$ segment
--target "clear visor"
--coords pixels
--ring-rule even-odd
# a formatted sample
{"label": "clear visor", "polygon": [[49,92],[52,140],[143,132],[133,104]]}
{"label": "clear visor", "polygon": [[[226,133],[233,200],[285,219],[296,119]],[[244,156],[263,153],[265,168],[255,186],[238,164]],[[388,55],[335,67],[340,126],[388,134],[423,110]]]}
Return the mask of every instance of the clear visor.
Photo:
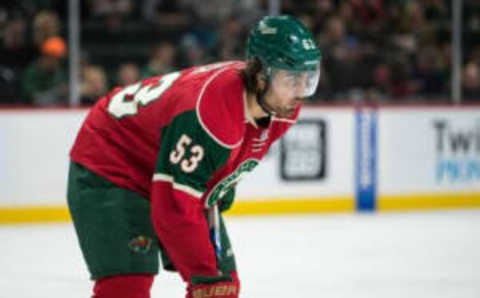
{"label": "clear visor", "polygon": [[308,71],[293,71],[281,69],[277,69],[273,68],[271,76],[272,78],[272,85],[277,91],[281,92],[285,92],[294,93],[293,95],[296,97],[307,97],[312,96],[315,92],[318,85],[319,80],[320,76],[320,67],[317,65],[316,70]]}

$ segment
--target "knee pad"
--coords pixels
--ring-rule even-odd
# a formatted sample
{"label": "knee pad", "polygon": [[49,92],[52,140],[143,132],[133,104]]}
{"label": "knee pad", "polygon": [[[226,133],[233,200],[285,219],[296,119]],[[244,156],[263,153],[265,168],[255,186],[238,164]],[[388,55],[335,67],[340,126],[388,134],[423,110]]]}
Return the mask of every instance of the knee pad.
{"label": "knee pad", "polygon": [[103,278],[96,280],[93,290],[94,293],[92,298],[150,298],[150,290],[153,283],[154,276],[145,274],[138,274],[134,275],[120,275]]}
{"label": "knee pad", "polygon": [[238,276],[236,272],[231,272],[232,281],[224,281],[206,284],[200,284],[189,286],[186,298],[238,298],[240,290],[240,282]]}

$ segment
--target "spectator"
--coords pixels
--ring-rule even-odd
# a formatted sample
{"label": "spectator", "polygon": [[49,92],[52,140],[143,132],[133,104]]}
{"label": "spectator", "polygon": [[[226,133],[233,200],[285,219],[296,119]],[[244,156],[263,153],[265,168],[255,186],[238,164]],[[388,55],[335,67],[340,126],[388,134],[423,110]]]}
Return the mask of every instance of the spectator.
{"label": "spectator", "polygon": [[122,86],[133,84],[139,81],[140,79],[140,73],[139,69],[136,64],[132,63],[125,63],[120,66],[117,73],[117,85]]}
{"label": "spectator", "polygon": [[183,36],[180,47],[181,61],[181,66],[184,67],[205,64],[212,62],[212,58],[208,55],[207,50],[204,45],[200,42],[196,36],[192,34],[187,34]]}
{"label": "spectator", "polygon": [[0,48],[0,65],[8,67],[15,71],[21,71],[35,56],[35,50],[27,40],[26,31],[27,26],[25,21],[21,19],[15,19],[6,23],[3,33],[3,42]]}
{"label": "spectator", "polygon": [[[265,3],[259,3],[266,1],[246,0],[248,1],[228,0],[210,0],[208,5],[201,1],[195,0],[183,0],[182,2],[190,8],[196,19],[194,23],[200,23],[203,25],[212,26],[216,29],[220,29],[217,26],[224,21],[234,16],[244,25],[252,24],[268,13]],[[282,3],[283,7],[286,3]]]}
{"label": "spectator", "polygon": [[0,65],[0,91],[1,89],[0,98],[0,105],[13,103],[18,100],[19,93],[18,92],[18,79],[16,73],[12,71],[12,69],[5,67]]}
{"label": "spectator", "polygon": [[89,4],[90,12],[94,18],[98,18],[102,19],[105,23],[106,30],[110,32],[115,32],[120,30],[123,24],[125,19],[131,15],[133,11],[133,2],[130,0],[91,0],[87,3]]}
{"label": "spectator", "polygon": [[355,31],[355,24],[354,9],[352,3],[348,1],[343,1],[339,4],[338,11],[338,15],[343,21],[348,32],[353,32]]}
{"label": "spectator", "polygon": [[355,15],[357,15],[359,20],[363,25],[368,26],[381,24],[383,19],[385,18],[385,13],[384,9],[383,0],[371,0],[367,1],[359,0],[349,0],[352,5],[352,9],[356,12]]}
{"label": "spectator", "polygon": [[[322,75],[318,96],[331,99],[363,98],[368,97],[379,99],[399,96],[410,98],[448,98],[448,75],[451,71],[451,6],[448,0],[424,0],[420,1],[404,0],[320,0],[306,1],[284,0],[281,6],[281,12],[294,14],[314,32],[325,49],[323,57],[325,71]],[[242,43],[247,32],[245,28],[268,12],[269,0],[212,0],[213,5],[204,5],[203,1],[187,0],[172,1],[162,0],[88,0],[83,2],[82,19],[84,41],[82,47],[96,63],[101,63],[107,73],[113,72],[110,66],[125,63],[125,56],[141,66],[141,78],[169,72],[178,68],[207,63],[214,59],[223,60],[243,58]],[[27,65],[38,58],[43,44],[49,38],[62,35],[62,23],[58,16],[64,16],[66,6],[59,0],[29,1],[18,4],[0,4],[0,65],[3,84],[19,94],[21,89],[19,82]],[[480,5],[478,0],[464,0],[463,36],[465,61],[479,65],[480,61]],[[136,40],[126,47],[119,47],[112,52],[112,45],[122,44],[128,35]],[[154,48],[147,62],[148,48]],[[33,31],[29,33],[28,26],[31,22]],[[473,67],[467,67],[472,74]]]}
{"label": "spectator", "polygon": [[191,24],[192,20],[192,13],[185,4],[181,1],[155,0],[145,0],[143,7],[143,17],[147,20],[160,26],[171,27],[186,27]]}
{"label": "spectator", "polygon": [[[327,18],[335,13],[335,5],[332,0],[315,0],[317,1],[312,1],[313,3],[313,7],[311,7],[313,11],[314,16],[317,21],[321,22]],[[297,5],[301,5],[300,1]],[[344,2],[350,2],[348,1],[341,1]],[[320,23],[323,27],[324,24]]]}
{"label": "spectator", "polygon": [[20,101],[20,75],[28,64],[35,56],[35,50],[28,42],[26,36],[26,24],[24,20],[20,19],[16,19],[6,22],[3,34],[3,41],[0,47],[0,90],[2,90],[0,97],[0,103],[12,103]]}
{"label": "spectator", "polygon": [[89,3],[90,9],[93,15],[99,17],[112,14],[118,14],[127,15],[131,13],[133,4],[132,4],[131,0],[90,0]]}
{"label": "spectator", "polygon": [[37,48],[43,47],[45,41],[50,38],[60,35],[61,24],[57,14],[55,12],[47,10],[38,12],[34,18],[33,23],[33,41]]}
{"label": "spectator", "polygon": [[388,99],[392,93],[392,71],[390,67],[387,63],[380,63],[374,68],[373,75],[373,85],[369,92],[371,96],[375,101]]}
{"label": "spectator", "polygon": [[416,94],[421,96],[432,97],[438,97],[445,91],[446,81],[446,77],[441,68],[441,56],[434,46],[430,46],[420,49],[416,56],[413,75],[412,73],[413,78],[416,82]]}
{"label": "spectator", "polygon": [[[469,57],[468,61],[472,61],[478,63],[480,63],[480,45],[477,45],[473,47]],[[480,27],[480,22],[479,25]]]}
{"label": "spectator", "polygon": [[244,33],[242,24],[240,22],[237,18],[231,17],[232,18],[225,19],[219,30],[218,53],[219,55],[218,60],[222,61],[229,60],[237,60],[242,58],[244,54],[243,52],[245,47],[245,45],[240,42],[245,39],[242,34]]}
{"label": "spectator", "polygon": [[415,94],[415,90],[416,86],[412,78],[411,73],[410,65],[407,57],[403,55],[397,54],[397,56],[393,62],[391,66],[392,72],[392,97],[399,99],[411,99]]}
{"label": "spectator", "polygon": [[66,53],[66,46],[62,38],[58,37],[51,37],[44,42],[41,47],[41,56],[35,61],[28,66],[23,76],[22,86],[23,88],[23,102],[41,106],[60,105],[65,103],[65,99],[68,93],[66,82],[66,76],[62,66],[62,59]]}
{"label": "spectator", "polygon": [[82,74],[82,78],[80,91],[81,93],[81,105],[93,105],[101,96],[105,95],[108,88],[106,75],[103,69],[98,66],[88,65],[83,68]]}
{"label": "spectator", "polygon": [[144,78],[168,73],[174,70],[175,68],[176,48],[172,43],[168,42],[162,42],[155,47],[152,54],[150,59],[146,65],[142,68],[141,73],[141,77]]}
{"label": "spectator", "polygon": [[470,102],[474,101],[480,102],[480,72],[479,63],[470,62],[465,65],[463,72],[462,85],[463,99]]}
{"label": "spectator", "polygon": [[343,20],[337,16],[333,16],[328,21],[324,32],[320,37],[319,42],[320,46],[324,51],[324,60],[327,79],[329,92],[325,96],[335,99],[343,100],[352,97],[356,99],[361,98],[363,93],[362,88],[365,83],[366,76],[365,75],[366,70],[363,61],[363,50],[356,38],[347,35]]}

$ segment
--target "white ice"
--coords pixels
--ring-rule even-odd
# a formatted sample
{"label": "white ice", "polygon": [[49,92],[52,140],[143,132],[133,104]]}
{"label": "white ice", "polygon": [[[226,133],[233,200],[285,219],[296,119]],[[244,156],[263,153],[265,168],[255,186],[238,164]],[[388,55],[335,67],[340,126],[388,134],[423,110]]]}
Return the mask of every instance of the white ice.
{"label": "white ice", "polygon": [[[480,210],[415,213],[318,215],[306,216],[264,217],[227,217],[227,224],[234,248],[242,282],[242,297],[251,298],[344,298],[480,298]],[[86,271],[72,226],[66,225],[10,226],[0,226],[0,297],[17,298],[43,297],[54,298],[89,298],[92,284]],[[161,272],[154,283],[152,298],[184,298],[184,285],[176,274]]]}

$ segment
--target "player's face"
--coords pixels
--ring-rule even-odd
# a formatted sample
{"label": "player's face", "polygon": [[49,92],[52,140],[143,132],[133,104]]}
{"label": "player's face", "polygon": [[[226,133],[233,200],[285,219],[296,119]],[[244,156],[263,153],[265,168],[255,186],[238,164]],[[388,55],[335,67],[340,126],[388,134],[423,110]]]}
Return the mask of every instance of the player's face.
{"label": "player's face", "polygon": [[308,84],[309,74],[305,72],[301,73],[295,73],[284,70],[277,70],[272,76],[272,81],[270,87],[265,95],[265,103],[275,112],[277,117],[288,117],[294,112],[296,107],[305,96],[307,92]]}

